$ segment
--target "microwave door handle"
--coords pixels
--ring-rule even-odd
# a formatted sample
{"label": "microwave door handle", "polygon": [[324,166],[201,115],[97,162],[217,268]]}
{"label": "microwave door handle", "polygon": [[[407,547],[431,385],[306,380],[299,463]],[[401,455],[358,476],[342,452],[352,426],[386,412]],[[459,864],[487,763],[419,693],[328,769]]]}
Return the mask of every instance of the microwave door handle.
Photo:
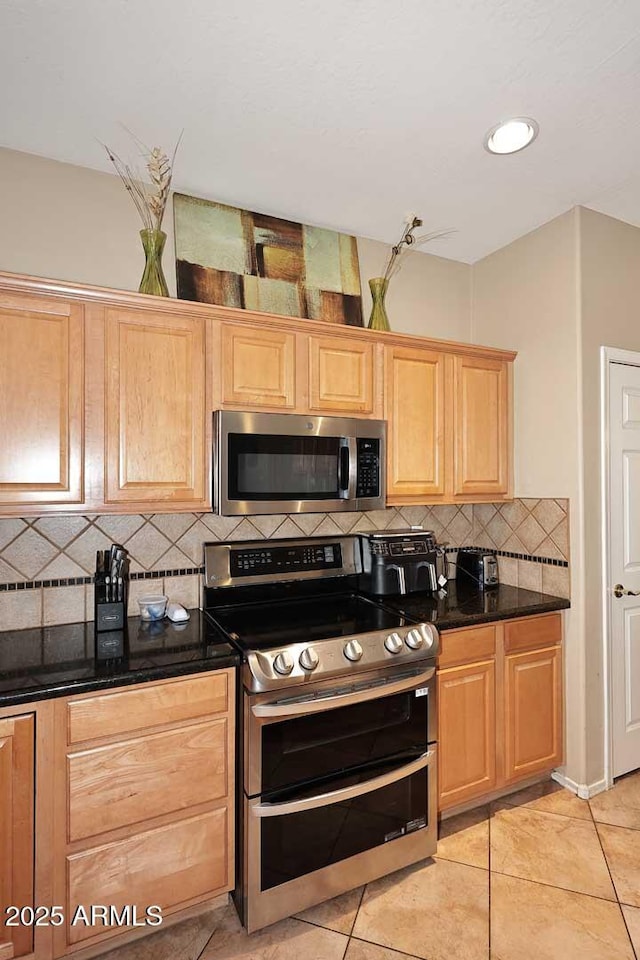
{"label": "microwave door handle", "polygon": [[355,437],[350,437],[346,439],[346,448],[348,451],[348,485],[346,495],[347,500],[356,500],[358,466],[357,447],[357,442]]}
{"label": "microwave door handle", "polygon": [[255,803],[249,806],[253,815],[261,818],[266,817],[278,816],[316,809],[320,807],[345,801],[382,788],[406,778],[418,772],[431,764],[435,758],[435,750],[431,749],[414,760],[390,772],[361,783],[322,794],[297,800],[279,803]]}

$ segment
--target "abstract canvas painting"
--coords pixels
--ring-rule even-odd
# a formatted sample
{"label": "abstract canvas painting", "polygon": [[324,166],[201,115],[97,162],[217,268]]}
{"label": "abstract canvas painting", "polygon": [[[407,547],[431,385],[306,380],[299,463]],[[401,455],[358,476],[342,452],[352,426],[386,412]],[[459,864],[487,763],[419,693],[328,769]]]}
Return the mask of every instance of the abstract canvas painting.
{"label": "abstract canvas painting", "polygon": [[174,199],[177,293],[179,298],[257,311],[359,326],[363,325],[358,257],[355,237],[176,193]]}

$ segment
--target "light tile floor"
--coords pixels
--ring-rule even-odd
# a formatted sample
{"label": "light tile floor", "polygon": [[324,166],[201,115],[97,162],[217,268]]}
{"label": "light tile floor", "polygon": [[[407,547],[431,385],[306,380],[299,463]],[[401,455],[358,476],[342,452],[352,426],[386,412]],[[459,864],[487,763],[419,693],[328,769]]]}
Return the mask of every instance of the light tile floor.
{"label": "light tile floor", "polygon": [[612,790],[586,802],[550,781],[522,791],[491,805],[443,822],[437,857],[372,883],[249,936],[243,930],[230,904],[106,954],[108,960],[391,960],[635,960],[640,960],[640,771],[619,780]]}

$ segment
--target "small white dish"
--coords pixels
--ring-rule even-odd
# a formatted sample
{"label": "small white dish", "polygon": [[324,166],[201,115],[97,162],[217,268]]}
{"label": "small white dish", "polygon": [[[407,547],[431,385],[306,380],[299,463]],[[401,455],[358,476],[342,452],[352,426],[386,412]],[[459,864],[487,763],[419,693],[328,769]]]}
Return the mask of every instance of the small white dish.
{"label": "small white dish", "polygon": [[163,595],[150,595],[141,597],[138,601],[141,619],[146,621],[159,620],[164,617],[168,600],[168,597]]}

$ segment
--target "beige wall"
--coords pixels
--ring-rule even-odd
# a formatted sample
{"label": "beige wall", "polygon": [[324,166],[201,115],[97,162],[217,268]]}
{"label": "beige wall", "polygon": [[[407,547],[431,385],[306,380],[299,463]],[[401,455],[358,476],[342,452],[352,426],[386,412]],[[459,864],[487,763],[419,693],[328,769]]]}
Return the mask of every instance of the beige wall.
{"label": "beige wall", "polygon": [[587,782],[586,746],[585,653],[583,617],[582,514],[579,394],[580,387],[577,216],[575,209],[476,263],[472,271],[472,341],[516,349],[514,408],[515,460],[515,494],[519,497],[567,497],[570,501],[571,572],[572,609],[566,614],[566,775],[580,785]]}
{"label": "beige wall", "polygon": [[600,346],[607,346],[640,351],[640,228],[581,207],[580,214],[582,328],[583,407],[584,425],[584,493],[585,621],[588,626],[586,649],[586,696],[590,707],[589,730],[593,746],[588,755],[588,776],[595,779],[604,760],[596,745],[603,743],[603,683],[602,670],[603,660],[601,564],[602,548],[601,536],[600,429]]}
{"label": "beige wall", "polygon": [[[117,176],[0,148],[0,270],[136,291],[143,270],[144,260],[138,234],[140,227],[137,213]],[[470,340],[470,266],[424,253],[409,253],[400,273],[395,277],[386,299],[391,326],[398,331],[461,341]],[[371,310],[367,278],[381,275],[390,247],[375,241],[358,239],[365,323]],[[168,235],[163,264],[171,295],[175,295],[175,269],[172,215],[169,209],[163,225]],[[215,181],[211,181],[211,196],[215,196]]]}

